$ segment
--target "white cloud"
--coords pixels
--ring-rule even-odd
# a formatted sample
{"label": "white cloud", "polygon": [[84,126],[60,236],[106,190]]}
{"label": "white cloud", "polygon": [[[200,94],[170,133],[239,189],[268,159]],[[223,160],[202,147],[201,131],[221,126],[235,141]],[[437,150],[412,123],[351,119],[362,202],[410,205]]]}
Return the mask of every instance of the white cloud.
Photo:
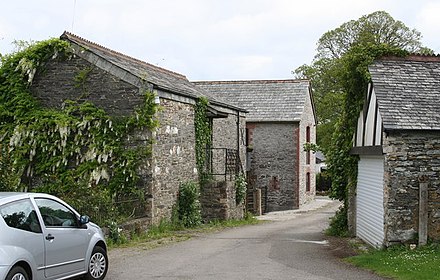
{"label": "white cloud", "polygon": [[426,45],[428,47],[432,49],[438,54],[440,51],[440,39],[439,35],[440,17],[440,2],[436,1],[430,1],[424,5],[416,16],[417,20],[416,22],[417,28],[423,35],[423,41]]}
{"label": "white cloud", "polygon": [[3,39],[8,38],[12,36],[14,31],[12,30],[14,30],[13,26],[9,25],[8,23],[4,22],[0,19],[0,40],[5,40]]}

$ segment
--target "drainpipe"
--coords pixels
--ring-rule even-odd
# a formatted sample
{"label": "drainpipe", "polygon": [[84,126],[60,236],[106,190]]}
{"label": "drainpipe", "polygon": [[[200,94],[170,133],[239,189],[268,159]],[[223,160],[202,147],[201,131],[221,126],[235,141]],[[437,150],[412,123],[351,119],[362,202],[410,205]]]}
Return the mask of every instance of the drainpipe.
{"label": "drainpipe", "polygon": [[296,165],[295,167],[296,171],[296,184],[294,181],[294,186],[295,190],[294,190],[296,197],[296,209],[299,209],[300,207],[300,160],[301,149],[300,136],[301,131],[300,130],[300,123],[298,123],[298,127],[296,131],[297,146]]}
{"label": "drainpipe", "polygon": [[[240,113],[237,109],[237,155],[239,159],[240,157],[240,117]],[[236,168],[237,170],[237,165]]]}

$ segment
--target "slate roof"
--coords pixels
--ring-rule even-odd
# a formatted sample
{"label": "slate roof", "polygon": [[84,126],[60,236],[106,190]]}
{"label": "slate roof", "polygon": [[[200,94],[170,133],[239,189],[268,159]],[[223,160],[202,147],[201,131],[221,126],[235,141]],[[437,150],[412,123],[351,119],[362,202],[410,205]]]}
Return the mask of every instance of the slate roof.
{"label": "slate roof", "polygon": [[187,79],[184,75],[165,69],[131,57],[115,51],[92,42],[71,33],[65,31],[61,36],[61,39],[66,40],[75,44],[87,51],[91,52],[114,65],[134,75],[140,80],[144,80],[163,90],[193,98],[204,96],[208,98],[211,103],[236,110],[244,111],[243,109],[234,107],[230,104],[217,100],[201,89],[197,87]]}
{"label": "slate roof", "polygon": [[194,82],[194,84],[215,95],[216,98],[220,98],[236,106],[244,108],[248,111],[246,118],[249,122],[292,122],[300,121],[304,108],[306,96],[310,94],[309,89],[309,80],[250,80],[248,81],[214,81]]}
{"label": "slate roof", "polygon": [[375,61],[369,68],[375,93],[377,98],[378,107],[383,120],[383,125],[385,130],[403,129],[414,130],[440,130],[440,57],[434,56],[413,55],[405,58],[390,57]]}

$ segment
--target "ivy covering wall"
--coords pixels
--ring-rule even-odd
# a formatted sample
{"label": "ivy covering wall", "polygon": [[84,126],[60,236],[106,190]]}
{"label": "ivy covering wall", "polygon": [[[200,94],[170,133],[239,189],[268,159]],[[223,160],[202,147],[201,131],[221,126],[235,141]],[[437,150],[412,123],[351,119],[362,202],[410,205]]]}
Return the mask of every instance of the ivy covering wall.
{"label": "ivy covering wall", "polygon": [[195,147],[197,168],[199,173],[199,182],[201,186],[209,179],[210,173],[208,167],[208,148],[211,148],[212,144],[212,130],[209,118],[208,118],[206,113],[208,108],[209,102],[206,98],[200,97],[196,102],[194,109],[195,111],[194,119],[195,131],[195,139],[196,143]]}
{"label": "ivy covering wall", "polygon": [[[159,125],[154,117],[158,108],[154,101],[154,94],[145,91],[143,105],[136,109],[131,116],[115,118],[103,110],[88,102],[66,100],[61,110],[45,108],[32,96],[30,89],[35,75],[44,71],[45,63],[51,60],[69,60],[73,55],[68,43],[57,38],[37,43],[22,51],[3,57],[0,69],[0,191],[20,191],[25,190],[51,193],[57,195],[77,207],[102,207],[121,197],[130,196],[142,198],[144,191],[139,186],[139,164],[151,154],[151,144],[138,146],[127,145],[129,137],[137,130],[152,130]],[[76,79],[76,85],[80,86],[87,73],[81,70]]]}

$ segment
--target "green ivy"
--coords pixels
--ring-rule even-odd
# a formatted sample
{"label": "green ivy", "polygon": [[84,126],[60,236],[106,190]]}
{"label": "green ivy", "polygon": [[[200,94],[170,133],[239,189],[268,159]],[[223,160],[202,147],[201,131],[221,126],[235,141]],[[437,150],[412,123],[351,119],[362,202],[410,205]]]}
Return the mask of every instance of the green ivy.
{"label": "green ivy", "polygon": [[194,117],[195,133],[196,143],[195,144],[196,162],[199,174],[199,181],[201,186],[208,180],[210,175],[207,167],[208,161],[208,150],[212,145],[212,130],[209,118],[207,117],[206,113],[208,109],[209,101],[204,97],[199,97],[194,107],[195,111]]}
{"label": "green ivy", "polygon": [[338,60],[339,78],[344,90],[344,104],[343,111],[336,124],[332,138],[332,144],[327,154],[328,170],[332,179],[332,189],[331,196],[344,202],[347,207],[348,191],[356,186],[357,178],[357,165],[358,157],[350,154],[350,151],[353,145],[353,137],[357,124],[357,120],[364,101],[368,84],[371,79],[368,70],[368,66],[377,58],[387,55],[405,56],[408,52],[384,44],[380,45],[371,44],[354,46]]}
{"label": "green ivy", "polygon": [[[0,72],[0,190],[18,191],[30,189],[34,191],[45,192],[57,195],[80,208],[106,207],[111,212],[111,202],[120,197],[134,196],[142,199],[143,193],[138,187],[139,174],[138,170],[140,165],[151,153],[151,141],[144,146],[128,147],[127,141],[131,134],[138,130],[146,129],[151,131],[157,127],[158,123],[154,116],[159,107],[154,102],[154,93],[145,92],[143,105],[136,109],[132,116],[121,118],[112,117],[105,111],[88,102],[66,100],[62,109],[56,110],[43,107],[35,100],[29,89],[35,74],[44,70],[44,66],[47,61],[57,59],[62,60],[69,59],[72,55],[68,43],[58,39],[53,39],[37,43],[22,51],[3,57]],[[86,68],[75,77],[76,86],[82,87],[90,71]]]}
{"label": "green ivy", "polygon": [[236,203],[239,204],[243,203],[245,200],[246,195],[247,191],[247,184],[245,176],[241,173],[240,173],[238,174],[237,174],[235,179],[236,195]]}
{"label": "green ivy", "polygon": [[90,73],[93,69],[92,67],[87,67],[78,72],[79,73],[75,76],[74,81],[75,82],[74,86],[82,91],[82,93],[80,97],[77,99],[81,99],[86,98],[90,95],[88,88],[86,87],[86,83]]}
{"label": "green ivy", "polygon": [[321,147],[318,145],[314,143],[309,142],[305,142],[307,143],[304,143],[303,147],[304,151],[311,151],[316,152],[321,150]]}

